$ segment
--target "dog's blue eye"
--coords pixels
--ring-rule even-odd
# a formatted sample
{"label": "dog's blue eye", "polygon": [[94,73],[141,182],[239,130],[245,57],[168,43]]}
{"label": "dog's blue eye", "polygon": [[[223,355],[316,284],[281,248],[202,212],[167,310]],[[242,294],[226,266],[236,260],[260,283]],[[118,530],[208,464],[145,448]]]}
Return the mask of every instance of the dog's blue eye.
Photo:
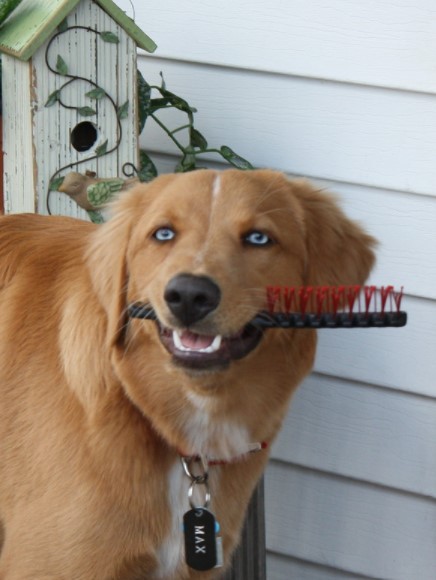
{"label": "dog's blue eye", "polygon": [[273,240],[269,236],[262,232],[258,231],[253,231],[249,233],[244,237],[244,243],[255,246],[265,246],[271,244]]}
{"label": "dog's blue eye", "polygon": [[170,241],[174,238],[176,234],[174,230],[169,227],[163,227],[158,229],[154,232],[153,236],[157,241],[164,242]]}

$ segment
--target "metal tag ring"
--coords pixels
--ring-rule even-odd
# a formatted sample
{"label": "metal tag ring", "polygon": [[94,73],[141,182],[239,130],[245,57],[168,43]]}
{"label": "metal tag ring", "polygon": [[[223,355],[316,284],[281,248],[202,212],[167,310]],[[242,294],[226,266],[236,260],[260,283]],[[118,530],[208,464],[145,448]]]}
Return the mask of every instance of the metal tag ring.
{"label": "metal tag ring", "polygon": [[[189,503],[192,509],[208,508],[211,500],[211,497],[209,485],[207,478],[203,481],[199,481],[198,479],[194,479],[191,484],[188,491],[188,497]],[[203,505],[196,505],[193,500],[194,488],[199,485],[204,486],[205,490],[204,492],[205,494],[204,501]]]}
{"label": "metal tag ring", "polygon": [[[191,457],[189,458],[185,457],[181,457],[181,461],[186,475],[191,479],[191,481],[197,480],[201,483],[200,479],[206,481],[208,477],[208,463],[206,458],[202,456],[198,457]],[[191,466],[193,464],[199,464],[200,469],[201,473],[197,474],[193,473]]]}

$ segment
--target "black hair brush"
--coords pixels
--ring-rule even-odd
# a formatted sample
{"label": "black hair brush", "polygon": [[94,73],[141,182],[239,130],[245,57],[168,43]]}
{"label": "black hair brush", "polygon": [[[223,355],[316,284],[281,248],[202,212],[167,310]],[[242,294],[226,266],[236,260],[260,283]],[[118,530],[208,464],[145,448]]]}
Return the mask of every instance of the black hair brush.
{"label": "black hair brush", "polygon": [[[250,323],[261,328],[311,328],[315,329],[332,328],[370,328],[403,327],[407,322],[407,313],[401,310],[401,303],[403,295],[403,288],[398,291],[392,286],[331,286],[309,287],[267,286],[266,291],[266,308],[260,312]],[[130,305],[128,311],[130,317],[152,320],[156,320],[156,315],[154,311],[149,305],[137,302]]]}

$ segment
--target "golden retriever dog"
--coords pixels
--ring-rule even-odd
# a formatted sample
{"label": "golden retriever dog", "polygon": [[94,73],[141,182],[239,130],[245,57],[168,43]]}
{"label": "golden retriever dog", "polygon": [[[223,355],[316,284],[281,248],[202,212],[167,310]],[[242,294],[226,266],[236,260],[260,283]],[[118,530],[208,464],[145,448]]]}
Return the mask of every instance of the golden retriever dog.
{"label": "golden retriever dog", "polygon": [[[280,173],[264,170],[248,172],[204,170],[186,174],[165,175],[122,194],[113,205],[111,220],[100,226],[67,217],[17,215],[0,217],[0,553],[0,580],[152,580],[213,579],[223,573],[237,544],[250,496],[268,461],[268,450],[281,427],[293,391],[312,367],[316,344],[315,330],[275,329],[261,330],[249,322],[266,306],[266,285],[314,285],[363,284],[372,266],[374,240],[342,213],[334,199],[302,180],[290,181]],[[183,514],[207,512],[219,522],[224,567],[199,572],[186,564]],[[156,320],[129,318],[128,307],[137,301],[152,307]],[[251,454],[252,447],[265,447],[269,447]]]}

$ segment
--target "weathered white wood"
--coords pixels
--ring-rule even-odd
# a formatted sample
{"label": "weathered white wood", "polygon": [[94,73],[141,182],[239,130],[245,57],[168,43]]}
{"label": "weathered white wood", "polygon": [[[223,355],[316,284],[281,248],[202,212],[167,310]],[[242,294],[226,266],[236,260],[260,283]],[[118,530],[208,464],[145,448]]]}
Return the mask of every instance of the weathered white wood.
{"label": "weathered white wood", "polygon": [[309,562],[300,561],[295,559],[282,556],[270,552],[267,555],[267,579],[270,580],[371,580],[367,576],[355,575],[335,569],[328,568],[321,565],[315,565]]}
{"label": "weathered white wood", "polygon": [[394,493],[388,489],[371,486],[306,470],[289,468],[285,464],[273,464],[268,468],[266,481],[267,546],[272,551],[357,574],[388,580],[433,580],[436,567],[436,502],[405,494]]}
{"label": "weathered white wood", "polygon": [[2,111],[3,127],[3,132],[4,170],[3,174],[5,211],[7,213],[34,212],[36,207],[35,190],[35,167],[33,159],[31,109],[32,98],[31,87],[31,76],[29,63],[23,63],[7,55],[2,55],[2,97],[3,107]]}
{"label": "weathered white wood", "polygon": [[[118,176],[124,176],[124,164],[129,163],[138,166],[138,134],[137,111],[137,82],[136,78],[137,62],[137,50],[135,42],[126,34],[120,30],[116,23],[108,17],[103,10],[96,10],[95,25],[98,30],[108,30],[120,36],[120,42],[116,47],[116,68],[112,59],[102,58],[101,50],[103,46],[99,47],[97,75],[99,84],[111,95],[120,107],[128,100],[129,106],[129,118],[122,121],[122,143],[119,149],[110,155],[99,158],[97,171],[99,175],[113,176],[115,171]],[[107,114],[103,116],[100,125],[101,134],[109,137],[109,141],[113,143],[117,132],[116,118],[109,109]]]}
{"label": "weathered white wood", "polygon": [[382,485],[413,493],[436,498],[435,474],[436,470],[436,454],[432,448],[436,439],[436,398],[430,399],[381,388],[373,388],[368,385],[351,382],[313,374],[300,387],[293,399],[290,411],[272,451],[272,457],[300,465]]}
{"label": "weathered white wood", "polygon": [[[187,0],[181,4],[178,0],[168,0],[164,3],[150,3],[134,2],[136,23],[149,32],[158,44],[158,55],[170,58],[293,75],[332,79],[350,82],[395,87],[416,91],[435,92],[434,57],[436,53],[436,9],[433,0],[380,2],[376,0],[362,2],[313,0],[305,3],[297,0],[241,1],[223,0],[219,2]],[[130,0],[119,0],[118,4],[132,16]]]}
{"label": "weathered white wood", "polygon": [[[435,195],[436,173],[434,154],[436,147],[436,99],[429,95],[408,93],[258,73],[216,69],[142,57],[138,62],[145,78],[152,84],[160,83],[159,72],[164,70],[168,88],[184,97],[198,109],[198,128],[208,135],[211,147],[230,143],[236,151],[250,160],[256,165],[273,167],[293,173],[390,189]],[[151,124],[141,136],[142,146],[164,154],[174,152],[165,135]],[[169,116],[177,124],[181,116]]]}
{"label": "weathered white wood", "polygon": [[[64,108],[57,103],[50,107],[45,106],[48,98],[55,90],[59,90],[69,79],[50,72],[45,63],[47,42],[31,58],[35,88],[35,107],[33,121],[33,132],[35,144],[34,152],[36,165],[38,169],[37,192],[38,198],[37,213],[48,213],[47,198],[50,182],[58,170],[67,165],[80,160],[84,155],[76,151],[71,145],[71,131],[81,120],[93,122],[93,118],[80,117],[76,111]],[[50,64],[54,69],[59,54],[66,63],[70,74],[80,75],[89,78],[93,78],[93,56],[91,36],[81,29],[56,38],[49,51],[48,58]],[[87,215],[68,196],[52,191],[49,196],[50,212],[55,215],[68,215],[85,219]],[[91,105],[84,97],[84,93],[91,89],[90,85],[77,80],[62,90],[62,101],[69,106],[80,106]],[[70,25],[76,25],[75,12],[68,16]],[[74,166],[56,175],[56,178],[76,169]],[[89,156],[90,152],[84,154]]]}

